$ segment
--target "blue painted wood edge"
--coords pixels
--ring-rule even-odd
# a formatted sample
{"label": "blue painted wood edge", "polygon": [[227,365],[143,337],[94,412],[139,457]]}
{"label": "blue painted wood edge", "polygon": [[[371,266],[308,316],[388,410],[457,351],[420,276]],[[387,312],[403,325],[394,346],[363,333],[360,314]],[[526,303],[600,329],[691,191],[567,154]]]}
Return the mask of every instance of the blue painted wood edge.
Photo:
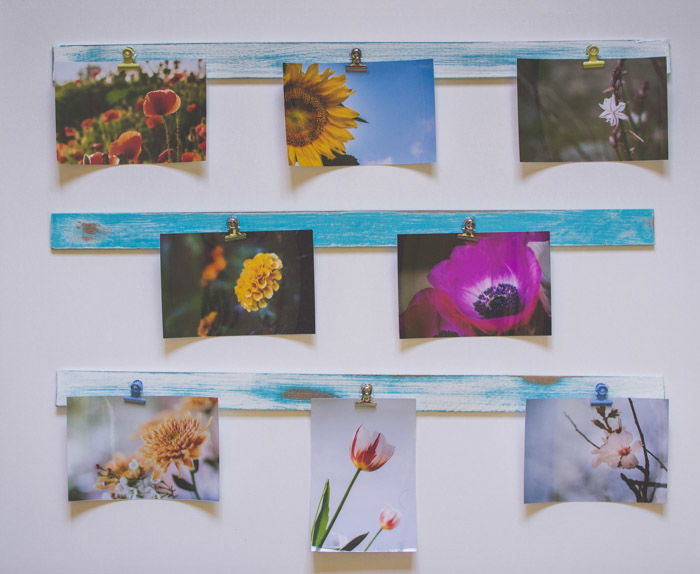
{"label": "blue painted wood edge", "polygon": [[208,79],[258,78],[281,78],[282,64],[286,62],[349,62],[349,52],[356,47],[361,48],[365,62],[394,60],[434,59],[435,78],[515,77],[517,58],[570,59],[585,59],[585,49],[590,44],[598,45],[602,59],[650,57],[666,57],[670,73],[670,46],[668,40],[590,40],[584,41],[436,42],[338,42],[313,43],[309,42],[251,43],[178,43],[144,44],[60,45],[53,48],[54,61],[91,62],[122,61],[121,50],[128,45],[135,49],[137,61],[206,58]]}
{"label": "blue painted wood edge", "polygon": [[185,213],[54,213],[51,217],[51,249],[159,249],[160,234],[171,233],[225,232],[228,216],[237,215],[242,231],[313,229],[315,247],[377,247],[396,246],[396,234],[461,232],[466,216],[475,219],[477,232],[500,231],[527,231],[550,230],[552,246],[633,246],[654,244],[654,211],[650,209],[623,209],[619,210],[502,211],[343,212]]}
{"label": "blue painted wood edge", "polygon": [[361,385],[368,382],[373,385],[375,398],[380,404],[382,398],[416,398],[418,412],[523,412],[526,399],[574,397],[595,399],[595,384],[603,382],[609,387],[609,397],[666,398],[663,377],[584,376],[557,376],[553,377],[488,375],[385,375],[284,373],[250,373],[95,371],[58,370],[56,406],[65,406],[67,396],[128,396],[130,383],[137,378],[143,382],[145,396],[218,396],[220,408],[240,410],[309,410],[311,398],[359,398]]}

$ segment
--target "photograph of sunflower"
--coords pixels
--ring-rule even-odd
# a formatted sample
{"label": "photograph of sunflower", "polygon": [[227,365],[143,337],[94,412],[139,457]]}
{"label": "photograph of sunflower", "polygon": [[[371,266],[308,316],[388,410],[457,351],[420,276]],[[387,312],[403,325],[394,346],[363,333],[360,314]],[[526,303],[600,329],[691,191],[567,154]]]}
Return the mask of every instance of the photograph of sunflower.
{"label": "photograph of sunflower", "polygon": [[415,449],[416,399],[380,399],[375,408],[357,408],[353,399],[311,399],[311,494],[310,505],[311,523],[309,531],[311,551],[319,552],[415,552],[417,547],[416,516],[416,458]]}
{"label": "photograph of sunflower", "polygon": [[147,397],[144,405],[126,403],[122,397],[68,397],[67,402],[68,501],[103,500],[219,500],[219,458],[218,399],[213,397]]}
{"label": "photograph of sunflower", "polygon": [[468,242],[454,234],[398,235],[399,314],[400,338],[551,335],[551,306],[550,251],[549,231],[526,232],[478,233],[476,242]]}
{"label": "photograph of sunflower", "polygon": [[388,165],[432,163],[436,161],[434,76],[432,60],[375,62],[368,65],[368,71],[346,73],[344,63],[320,64],[285,63],[283,73],[284,104],[288,162],[290,166]]}
{"label": "photograph of sunflower", "polygon": [[520,162],[567,162],[668,160],[667,58],[608,59],[602,68],[584,68],[581,60],[553,60],[519,59],[517,63],[517,83]]}
{"label": "photograph of sunflower", "polygon": [[245,239],[226,242],[224,233],[162,234],[160,243],[163,328],[164,338],[250,335],[309,334],[315,333],[315,302],[313,248],[313,234],[311,230],[247,232]]}
{"label": "photograph of sunflower", "polygon": [[525,460],[524,473],[524,503],[590,501],[641,503],[666,503],[668,489],[668,467],[669,405],[667,399],[614,398],[611,405],[591,405],[591,399],[573,398],[529,399],[526,404]]}
{"label": "photograph of sunflower", "polygon": [[105,165],[119,165],[144,163],[161,164],[179,162],[197,162],[206,160],[206,69],[204,60],[147,61],[139,62],[140,71],[119,71],[116,62],[54,62],[54,75],[56,111],[56,152],[58,164]]}

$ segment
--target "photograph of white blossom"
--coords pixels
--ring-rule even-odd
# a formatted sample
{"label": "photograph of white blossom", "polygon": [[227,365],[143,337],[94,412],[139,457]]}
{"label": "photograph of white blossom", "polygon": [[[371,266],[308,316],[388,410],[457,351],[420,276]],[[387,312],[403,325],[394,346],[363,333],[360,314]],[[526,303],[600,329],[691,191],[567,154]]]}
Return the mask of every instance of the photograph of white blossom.
{"label": "photograph of white blossom", "polygon": [[416,552],[415,463],[415,399],[379,399],[375,408],[357,407],[354,399],[311,399],[311,456],[310,545],[313,552]]}
{"label": "photograph of white blossom", "polygon": [[584,501],[599,501],[641,503],[665,503],[667,499],[668,451],[668,399],[614,398],[611,406],[592,406],[590,399],[566,398],[562,399],[531,399],[526,402],[526,427],[524,481],[524,503]]}
{"label": "photograph of white blossom", "polygon": [[218,399],[213,397],[145,397],[145,404],[126,403],[122,397],[69,397],[67,401],[67,447],[68,501],[104,500],[219,500],[219,456]]}
{"label": "photograph of white blossom", "polygon": [[285,124],[288,162],[290,166],[336,166],[417,164],[436,162],[435,107],[433,60],[368,62],[366,72],[346,72],[346,63],[285,63],[283,75]]}
{"label": "photograph of white blossom", "polygon": [[517,85],[520,162],[568,162],[668,160],[667,62],[665,57],[651,58],[607,59],[603,68],[583,68],[582,60],[553,60],[521,59],[517,60]]}

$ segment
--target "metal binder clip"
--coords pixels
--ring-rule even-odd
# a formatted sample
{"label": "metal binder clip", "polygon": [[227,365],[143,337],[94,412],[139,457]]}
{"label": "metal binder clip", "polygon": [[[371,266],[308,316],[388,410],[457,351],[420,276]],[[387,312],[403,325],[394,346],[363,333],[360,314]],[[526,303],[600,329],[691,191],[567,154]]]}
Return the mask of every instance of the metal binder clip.
{"label": "metal binder clip", "polygon": [[240,232],[238,219],[233,216],[227,220],[228,234],[224,237],[225,241],[230,241],[241,240],[246,238],[247,234]]}
{"label": "metal binder clip", "polygon": [[375,408],[376,404],[373,400],[372,396],[373,390],[373,386],[368,383],[361,385],[361,399],[355,403],[356,407],[371,408]]}
{"label": "metal binder clip", "polygon": [[589,45],[586,49],[586,55],[588,56],[588,60],[582,62],[583,67],[587,69],[600,68],[605,67],[605,61],[598,58],[599,52],[599,48],[594,45]]}
{"label": "metal binder clip", "polygon": [[469,217],[464,220],[463,228],[463,232],[456,235],[458,238],[469,242],[478,242],[478,238],[476,236],[474,231],[475,227],[475,221]]}
{"label": "metal binder clip", "polygon": [[140,71],[140,65],[135,62],[135,51],[132,47],[127,47],[122,50],[123,63],[118,64],[117,67],[118,71]]}
{"label": "metal binder clip", "polygon": [[608,392],[608,386],[603,383],[598,383],[595,388],[596,396],[596,400],[591,400],[591,406],[608,406],[612,405],[612,401],[607,398]]}
{"label": "metal binder clip", "polygon": [[346,72],[367,72],[367,66],[362,63],[362,53],[359,48],[355,48],[350,52],[351,60],[351,64],[346,65]]}
{"label": "metal binder clip", "polygon": [[147,401],[141,396],[143,389],[143,384],[141,380],[134,380],[130,386],[130,396],[126,396],[123,398],[125,402],[129,403],[145,405]]}

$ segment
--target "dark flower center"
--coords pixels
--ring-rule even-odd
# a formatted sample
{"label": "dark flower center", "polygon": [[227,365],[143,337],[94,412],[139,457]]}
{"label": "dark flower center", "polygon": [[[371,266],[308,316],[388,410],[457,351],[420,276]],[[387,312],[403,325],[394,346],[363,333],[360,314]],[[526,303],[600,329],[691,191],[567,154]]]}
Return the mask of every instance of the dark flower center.
{"label": "dark flower center", "polygon": [[285,116],[287,140],[288,145],[302,147],[315,141],[323,131],[328,119],[327,106],[321,98],[305,89],[300,87],[286,87],[284,92],[285,106]]}
{"label": "dark flower center", "polygon": [[520,296],[517,288],[511,284],[505,283],[499,283],[498,285],[489,287],[479,295],[477,299],[474,303],[474,309],[480,314],[482,318],[488,319],[497,318],[514,315],[518,313],[522,310],[522,306]]}

